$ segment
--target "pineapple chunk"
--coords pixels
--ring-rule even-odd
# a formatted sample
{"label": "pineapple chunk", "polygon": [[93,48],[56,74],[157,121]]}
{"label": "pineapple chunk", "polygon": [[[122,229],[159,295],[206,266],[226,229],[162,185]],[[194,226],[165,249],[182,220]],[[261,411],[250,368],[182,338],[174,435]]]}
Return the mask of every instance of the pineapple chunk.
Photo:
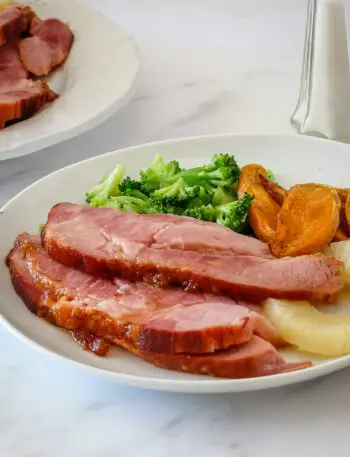
{"label": "pineapple chunk", "polygon": [[350,285],[350,241],[341,241],[337,242],[331,243],[330,247],[333,257],[340,261],[344,263],[343,275],[345,284]]}
{"label": "pineapple chunk", "polygon": [[309,303],[304,301],[290,301],[274,299],[267,299],[263,305],[264,313],[271,323],[275,325],[281,337],[291,344],[296,346],[301,350],[325,356],[338,356],[350,354],[350,316],[324,314]]}

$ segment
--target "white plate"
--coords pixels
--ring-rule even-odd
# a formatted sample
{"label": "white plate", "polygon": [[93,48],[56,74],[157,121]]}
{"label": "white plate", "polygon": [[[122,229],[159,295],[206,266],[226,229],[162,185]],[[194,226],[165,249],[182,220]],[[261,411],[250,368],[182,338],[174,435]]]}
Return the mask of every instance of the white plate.
{"label": "white plate", "polygon": [[[0,218],[0,259],[4,258],[12,246],[15,236],[22,231],[38,232],[39,223],[45,222],[49,208],[59,201],[84,203],[84,193],[119,162],[126,165],[128,173],[136,177],[139,169],[147,165],[156,153],[164,155],[166,159],[178,159],[184,167],[208,162],[214,152],[227,152],[235,155],[240,165],[252,162],[260,163],[273,170],[282,184],[288,185],[309,181],[349,187],[350,147],[343,144],[317,139],[302,137],[256,136],[239,136],[225,135],[175,140],[145,145],[113,152],[69,166],[46,177],[24,190],[6,205]],[[191,375],[158,369],[121,349],[114,348],[108,357],[100,358],[81,350],[64,330],[58,329],[30,313],[13,290],[6,267],[1,259],[0,266],[0,312],[3,322],[18,336],[48,354],[62,357],[78,366],[88,368],[108,377],[131,385],[160,390],[202,393],[207,392],[230,392],[270,388],[304,381],[336,371],[350,364],[350,356],[333,359],[314,359],[317,365],[303,371],[245,380],[230,380]],[[293,351],[286,355],[287,360],[306,360],[310,357]]]}
{"label": "white plate", "polygon": [[139,71],[139,62],[137,50],[134,42],[128,33],[98,12],[92,10],[76,0],[22,0],[20,2],[31,6],[41,18],[56,17],[70,24],[75,36],[74,44],[67,62],[49,78],[50,86],[62,96],[41,112],[31,118],[0,131],[0,161],[24,155],[68,139],[85,132],[108,118],[128,102],[132,95]]}

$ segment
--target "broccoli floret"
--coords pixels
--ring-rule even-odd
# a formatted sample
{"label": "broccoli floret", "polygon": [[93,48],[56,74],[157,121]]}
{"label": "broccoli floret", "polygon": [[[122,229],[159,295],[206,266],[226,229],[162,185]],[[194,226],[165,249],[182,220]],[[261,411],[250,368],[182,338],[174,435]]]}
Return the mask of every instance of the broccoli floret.
{"label": "broccoli floret", "polygon": [[266,170],[267,176],[267,178],[273,182],[276,182],[276,179],[273,172],[269,169]]}
{"label": "broccoli floret", "polygon": [[201,206],[197,208],[187,209],[184,213],[185,216],[193,217],[201,220],[213,222],[223,225],[237,232],[241,233],[248,229],[248,210],[254,197],[251,195],[246,193],[241,199],[215,207],[211,205]]}
{"label": "broccoli floret", "polygon": [[205,221],[214,222],[215,222],[216,218],[216,211],[215,209],[212,205],[208,204],[210,205],[205,205],[199,206],[195,208],[190,208],[184,211],[184,216],[192,217],[198,219]]}
{"label": "broccoli floret", "polygon": [[233,202],[222,205],[215,208],[216,212],[216,223],[223,225],[235,231],[240,233],[244,232],[247,228],[248,224],[248,210],[254,198],[255,197],[251,195],[246,192],[242,198]]}
{"label": "broccoli floret", "polygon": [[141,191],[141,182],[133,179],[128,176],[120,183],[119,188],[122,194],[126,194],[129,192],[134,191],[136,190]]}
{"label": "broccoli floret", "polygon": [[178,174],[181,170],[178,162],[174,160],[169,162],[170,163],[165,163],[163,157],[159,155],[156,155],[153,160],[149,168],[140,172],[141,184],[141,190],[147,195],[149,195],[156,190],[166,185],[170,184],[169,179],[173,177]]}
{"label": "broccoli floret", "polygon": [[102,181],[86,193],[86,202],[91,204],[94,200],[94,206],[101,206],[97,203],[100,201],[102,202],[110,197],[120,195],[120,190],[119,186],[124,176],[125,170],[124,165],[118,164],[110,175],[102,180]]}
{"label": "broccoli floret", "polygon": [[122,182],[119,187],[122,195],[136,197],[134,198],[139,198],[144,200],[148,200],[148,196],[141,192],[141,183],[138,181],[131,179],[130,177],[126,177]]}
{"label": "broccoli floret", "polygon": [[190,186],[198,185],[202,186],[206,192],[212,196],[219,187],[221,187],[229,189],[238,179],[240,174],[240,170],[236,162],[234,157],[227,154],[215,154],[208,166],[197,167],[181,171],[179,174]]}
{"label": "broccoli floret", "polygon": [[184,209],[173,205],[169,205],[158,199],[154,199],[150,198],[149,203],[149,205],[147,211],[148,214],[169,214],[182,215],[184,211]]}
{"label": "broccoli floret", "polygon": [[232,189],[224,189],[224,188],[220,186],[215,192],[213,196],[212,203],[213,206],[217,206],[233,202],[237,199]]}
{"label": "broccoli floret", "polygon": [[[99,207],[110,208],[114,208],[124,212],[128,212],[147,213],[149,205],[148,201],[130,196],[119,195],[121,196],[112,197],[103,201],[99,202]],[[94,206],[94,199],[91,205]]]}
{"label": "broccoli floret", "polygon": [[153,192],[150,197],[152,201],[161,203],[161,205],[167,206],[178,206],[180,207],[187,206],[190,201],[198,198],[200,194],[201,190],[200,186],[189,186],[184,179],[180,177],[172,184],[168,186],[163,187]]}

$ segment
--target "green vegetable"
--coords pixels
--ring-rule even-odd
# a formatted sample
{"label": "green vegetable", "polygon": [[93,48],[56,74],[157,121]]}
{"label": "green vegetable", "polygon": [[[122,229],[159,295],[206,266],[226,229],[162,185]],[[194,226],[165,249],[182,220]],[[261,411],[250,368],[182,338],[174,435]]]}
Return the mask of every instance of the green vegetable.
{"label": "green vegetable", "polygon": [[117,165],[113,172],[90,190],[86,195],[86,202],[92,206],[114,208],[120,211],[148,214],[156,214],[167,213],[187,216],[224,225],[238,232],[245,232],[249,230],[247,212],[253,198],[251,195],[245,194],[242,199],[237,200],[237,185],[240,174],[240,170],[234,157],[228,154],[221,153],[214,155],[209,165],[187,169],[181,169],[179,163],[175,160],[166,163],[161,155],[155,156],[149,168],[142,170],[139,179],[124,178],[125,170],[122,165]]}
{"label": "green vegetable", "polygon": [[224,225],[229,228],[236,232],[243,233],[247,229],[248,223],[248,210],[254,198],[255,197],[247,193],[240,199],[230,203],[216,207],[216,223]]}
{"label": "green vegetable", "polygon": [[198,185],[202,186],[207,193],[212,196],[219,187],[230,189],[232,186],[238,179],[240,175],[240,170],[234,157],[228,154],[215,154],[212,159],[211,163],[209,165],[205,166],[182,170],[179,174],[190,186]]}
{"label": "green vegetable", "polygon": [[214,222],[225,226],[237,232],[244,233],[248,228],[248,210],[254,197],[251,195],[246,193],[241,199],[224,204],[215,207],[211,205],[203,206],[191,209],[187,209],[184,213],[184,215],[207,221]]}
{"label": "green vegetable", "polygon": [[276,182],[276,179],[273,173],[270,169],[268,169],[266,170],[267,174],[267,178],[273,182]]}
{"label": "green vegetable", "polygon": [[173,206],[186,207],[190,201],[195,199],[199,197],[201,190],[200,186],[189,186],[184,179],[180,177],[174,183],[156,190],[151,195],[151,200],[166,205]]}
{"label": "green vegetable", "polygon": [[93,187],[86,195],[86,199],[87,203],[95,203],[91,206],[103,206],[98,203],[103,202],[107,199],[114,196],[120,195],[120,191],[119,186],[124,176],[125,170],[124,165],[118,164],[113,171],[108,177],[103,179],[100,183]]}
{"label": "green vegetable", "polygon": [[159,155],[156,155],[153,160],[149,168],[140,172],[140,189],[147,195],[149,195],[156,190],[164,186],[171,184],[170,179],[179,173],[181,169],[178,162],[174,160],[168,163],[165,163],[163,157]]}
{"label": "green vegetable", "polygon": [[127,196],[119,195],[121,196],[112,197],[103,201],[99,201],[99,205],[95,205],[95,200],[92,201],[91,206],[96,206],[108,208],[114,208],[120,210],[118,211],[131,212],[144,213],[148,213],[149,204],[147,200],[136,198],[131,196]]}
{"label": "green vegetable", "polygon": [[213,206],[217,206],[232,202],[232,201],[236,200],[236,198],[232,190],[233,189],[225,189],[222,187],[218,187],[213,196],[212,201]]}

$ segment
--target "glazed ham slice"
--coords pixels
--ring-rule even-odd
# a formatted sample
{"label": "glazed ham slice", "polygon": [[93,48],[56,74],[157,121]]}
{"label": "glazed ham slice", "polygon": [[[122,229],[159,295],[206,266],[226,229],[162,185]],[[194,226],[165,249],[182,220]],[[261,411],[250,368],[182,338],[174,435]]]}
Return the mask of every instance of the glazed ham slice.
{"label": "glazed ham slice", "polygon": [[42,20],[36,17],[32,23],[30,30],[31,36],[20,41],[19,48],[21,59],[26,69],[31,73],[37,76],[43,76],[47,75],[55,68],[63,63],[68,57],[73,41],[73,35],[69,27],[64,23],[57,19],[50,19]]}
{"label": "glazed ham slice", "polygon": [[[74,337],[83,347],[103,356],[109,350],[106,341],[118,344],[153,364],[165,368],[186,372],[233,378],[260,376],[299,369],[310,366],[309,362],[297,364],[286,364],[273,346],[260,337],[269,339],[276,344],[282,343],[272,326],[260,315],[228,299],[204,295],[188,294],[179,290],[160,290],[144,284],[134,284],[120,280],[112,281],[94,278],[59,264],[50,259],[41,245],[38,237],[22,234],[17,237],[14,248],[7,257],[7,262],[15,289],[31,311],[64,328],[71,330]],[[228,349],[201,355],[190,355],[189,351],[213,351],[219,347]],[[233,341],[242,343],[229,348]],[[163,348],[161,353],[152,349]],[[253,332],[262,336],[254,336]]]}
{"label": "glazed ham slice", "polygon": [[45,81],[34,81],[27,78],[28,74],[19,57],[18,50],[12,45],[6,44],[0,47],[0,126],[4,127],[6,123],[16,121],[30,117],[40,110],[44,106],[57,98],[57,94],[53,92]]}
{"label": "glazed ham slice", "polygon": [[161,353],[206,353],[249,341],[254,333],[277,345],[283,343],[270,323],[260,314],[250,310],[244,303],[238,303],[228,298],[201,294],[190,294],[178,289],[159,289],[143,283],[132,283],[119,279],[114,280],[98,279],[60,264],[52,260],[41,246],[40,238],[23,234],[18,237],[8,259],[13,284],[30,309],[41,316],[49,318],[58,325],[68,329],[86,329],[101,337],[107,337],[115,342],[124,341],[143,351]]}
{"label": "glazed ham slice", "polygon": [[[160,245],[159,239],[164,232],[171,233],[172,225],[177,225],[177,239],[181,239],[181,221],[184,220],[187,227],[191,219],[175,217],[174,223],[163,215],[141,215],[130,213],[123,213],[107,208],[96,208],[65,203],[61,203],[52,208],[42,234],[43,244],[52,258],[68,266],[80,269],[95,276],[113,276],[117,275],[134,280],[141,280],[162,286],[179,285],[191,290],[202,290],[217,293],[224,293],[234,298],[243,297],[259,301],[268,297],[291,299],[325,299],[337,293],[343,286],[343,281],[340,276],[341,264],[334,259],[319,255],[313,255],[273,260],[244,255],[228,255],[208,254],[190,249],[186,250],[186,243],[179,249],[174,248],[170,236],[165,244],[165,237]],[[192,226],[193,238],[204,239],[207,225],[202,225],[194,221]]]}
{"label": "glazed ham slice", "polygon": [[27,31],[30,27],[31,23],[35,16],[35,14],[28,6],[16,5],[10,5],[3,10],[0,14],[0,46],[6,43],[13,43],[19,40]]}
{"label": "glazed ham slice", "polygon": [[248,378],[265,376],[305,369],[312,365],[310,361],[295,363],[286,363],[276,350],[272,344],[255,335],[254,335],[250,341],[241,345],[235,346],[227,350],[209,354],[198,355],[178,354],[170,354],[172,355],[143,353],[129,347],[128,349],[136,355],[140,356],[149,362],[161,368],[196,374],[208,375],[216,377],[229,378]]}

